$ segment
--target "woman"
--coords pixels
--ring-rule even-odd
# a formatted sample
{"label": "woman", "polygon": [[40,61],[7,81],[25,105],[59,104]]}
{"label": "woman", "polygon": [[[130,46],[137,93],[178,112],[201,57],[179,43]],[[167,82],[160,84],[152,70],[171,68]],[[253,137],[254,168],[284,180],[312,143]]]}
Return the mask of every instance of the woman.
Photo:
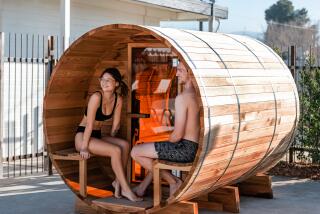
{"label": "woman", "polygon": [[[102,74],[99,79],[100,81],[101,91],[98,91],[91,95],[84,116],[77,129],[75,139],[75,148],[80,152],[80,156],[86,159],[90,158],[90,154],[111,157],[111,165],[116,177],[112,184],[115,189],[115,197],[120,198],[121,195],[132,201],[140,201],[143,199],[136,196],[132,191],[125,177],[124,168],[126,168],[129,152],[129,144],[124,140],[114,137],[116,134],[120,126],[120,120],[122,104],[122,96],[126,95],[129,89],[123,81],[119,71],[115,68],[107,68]],[[110,136],[101,138],[101,128],[103,121],[107,120],[113,118],[113,122]],[[119,87],[121,90],[120,96],[117,95],[116,91]]]}

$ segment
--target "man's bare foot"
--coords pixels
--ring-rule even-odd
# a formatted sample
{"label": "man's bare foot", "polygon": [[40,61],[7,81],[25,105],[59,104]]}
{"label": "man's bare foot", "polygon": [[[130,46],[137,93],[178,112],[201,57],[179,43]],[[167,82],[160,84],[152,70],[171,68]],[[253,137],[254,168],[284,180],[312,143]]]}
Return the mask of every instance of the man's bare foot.
{"label": "man's bare foot", "polygon": [[136,194],[131,191],[126,192],[122,190],[121,191],[121,195],[128,199],[129,200],[134,202],[138,202],[143,200],[143,198],[136,196]]}
{"label": "man's bare foot", "polygon": [[112,183],[112,187],[113,186],[115,190],[114,193],[114,197],[120,199],[118,198],[122,198],[122,197],[120,193],[121,190],[120,183],[116,180],[115,179]]}
{"label": "man's bare foot", "polygon": [[174,178],[176,182],[175,184],[170,184],[170,197],[172,197],[174,193],[178,190],[182,183],[182,180],[176,177]]}
{"label": "man's bare foot", "polygon": [[139,197],[143,197],[145,195],[145,191],[142,190],[139,185],[135,187],[131,190]]}

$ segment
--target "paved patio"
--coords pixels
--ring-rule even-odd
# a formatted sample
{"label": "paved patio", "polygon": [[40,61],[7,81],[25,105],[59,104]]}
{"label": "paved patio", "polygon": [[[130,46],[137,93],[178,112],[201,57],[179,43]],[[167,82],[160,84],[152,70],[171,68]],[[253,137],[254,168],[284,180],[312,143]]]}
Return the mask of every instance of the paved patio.
{"label": "paved patio", "polygon": [[[58,175],[48,176],[44,174],[39,174],[31,176],[18,178],[13,178],[0,180],[0,214],[42,214],[73,214],[74,195],[64,184]],[[273,180],[274,199],[263,199],[248,197],[241,197],[241,214],[284,214],[288,213],[293,214],[320,214],[320,182],[307,179],[299,179],[284,177],[274,177]],[[204,214],[214,213],[221,214],[220,212],[213,212],[202,208],[199,213]]]}

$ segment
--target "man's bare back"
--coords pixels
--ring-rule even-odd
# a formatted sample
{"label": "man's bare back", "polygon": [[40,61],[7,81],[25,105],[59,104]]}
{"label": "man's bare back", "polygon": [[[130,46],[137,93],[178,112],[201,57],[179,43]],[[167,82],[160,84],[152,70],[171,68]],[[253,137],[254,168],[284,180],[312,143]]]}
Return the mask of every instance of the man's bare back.
{"label": "man's bare back", "polygon": [[198,143],[200,126],[199,128],[199,104],[198,106],[196,95],[194,91],[185,91],[176,97],[175,106],[175,112],[177,112],[181,111],[185,112],[186,117],[184,123],[185,124],[175,124],[175,128],[177,128],[177,126],[183,126],[184,128],[183,134],[182,138],[188,140]]}

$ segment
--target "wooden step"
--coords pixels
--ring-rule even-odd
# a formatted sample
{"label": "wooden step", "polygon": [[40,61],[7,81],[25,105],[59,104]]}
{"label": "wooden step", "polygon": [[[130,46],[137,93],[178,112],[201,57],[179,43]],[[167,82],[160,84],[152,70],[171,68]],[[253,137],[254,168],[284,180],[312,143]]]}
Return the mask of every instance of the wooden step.
{"label": "wooden step", "polygon": [[139,212],[143,212],[147,209],[152,207],[153,205],[153,201],[151,197],[144,197],[144,200],[140,202],[133,202],[125,198],[118,199],[114,197],[106,197],[108,198],[103,198],[97,199],[92,201],[92,204],[102,207],[110,211],[117,212],[125,212],[132,213]]}

